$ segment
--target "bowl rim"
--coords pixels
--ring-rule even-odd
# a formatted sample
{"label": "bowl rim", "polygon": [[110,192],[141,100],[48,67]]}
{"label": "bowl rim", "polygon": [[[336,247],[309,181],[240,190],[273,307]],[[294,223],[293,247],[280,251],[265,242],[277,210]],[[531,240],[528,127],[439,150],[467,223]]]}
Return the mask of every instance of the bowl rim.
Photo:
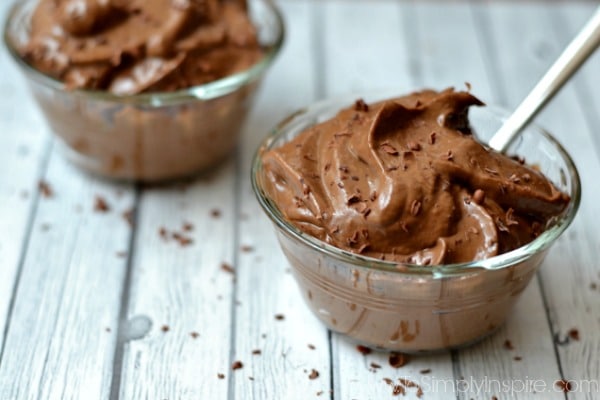
{"label": "bowl rim", "polygon": [[[335,105],[342,107],[350,106],[355,99],[375,96],[375,101],[387,99],[389,95],[388,90],[383,98],[379,92],[357,95],[347,95],[324,99],[291,114],[279,122],[261,142],[253,157],[251,168],[251,184],[257,200],[269,218],[283,234],[321,253],[357,267],[407,275],[429,276],[439,278],[472,274],[482,270],[499,270],[516,265],[545,250],[566,230],[576,216],[581,200],[581,183],[579,174],[574,162],[563,146],[548,131],[533,122],[526,127],[524,131],[536,131],[553,145],[565,163],[572,187],[570,192],[571,200],[567,207],[551,226],[531,242],[512,251],[481,260],[459,263],[423,266],[416,264],[391,262],[364,256],[343,250],[305,233],[284,218],[276,205],[267,195],[261,184],[262,154],[268,150],[274,148],[274,144],[297,119],[319,116],[318,114]],[[487,105],[478,109],[489,113],[494,117],[504,121],[510,114],[506,109],[495,105]]]}
{"label": "bowl rim", "polygon": [[159,106],[180,104],[192,100],[206,101],[227,95],[247,84],[258,80],[272,63],[282,48],[286,34],[284,20],[280,10],[273,0],[261,0],[273,14],[277,31],[277,35],[273,43],[265,47],[266,51],[259,61],[243,71],[203,84],[170,92],[152,92],[130,95],[119,95],[103,90],[78,89],[72,90],[66,89],[63,82],[39,71],[22,58],[13,42],[9,30],[19,12],[23,12],[27,7],[31,7],[37,0],[20,1],[14,0],[3,23],[3,41],[11,57],[24,72],[26,76],[43,85],[57,91],[62,91],[91,98],[96,100],[143,106]]}

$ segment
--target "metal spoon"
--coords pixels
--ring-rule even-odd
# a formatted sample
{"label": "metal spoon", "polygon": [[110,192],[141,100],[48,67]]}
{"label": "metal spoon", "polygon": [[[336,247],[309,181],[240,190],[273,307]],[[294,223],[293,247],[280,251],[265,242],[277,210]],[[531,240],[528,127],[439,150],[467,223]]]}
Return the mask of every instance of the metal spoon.
{"label": "metal spoon", "polygon": [[596,49],[600,44],[600,6],[591,18],[579,33],[572,41],[528,95],[494,135],[489,142],[489,146],[498,151],[504,152],[520,132],[558,91],[563,85],[578,69]]}

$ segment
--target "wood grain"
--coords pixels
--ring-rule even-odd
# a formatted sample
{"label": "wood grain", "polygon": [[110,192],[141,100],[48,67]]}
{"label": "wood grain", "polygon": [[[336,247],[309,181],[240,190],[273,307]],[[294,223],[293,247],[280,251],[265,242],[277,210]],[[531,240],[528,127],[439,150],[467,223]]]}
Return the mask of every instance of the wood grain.
{"label": "wood grain", "polygon": [[[295,1],[282,3],[284,15],[288,16],[288,37],[292,38],[286,44],[279,59],[265,81],[255,108],[245,128],[239,155],[239,242],[237,262],[238,280],[236,297],[241,303],[235,311],[235,337],[232,360],[243,360],[245,367],[234,374],[232,398],[260,400],[265,398],[296,399],[328,398],[330,385],[329,345],[327,331],[306,307],[276,239],[273,227],[254,198],[249,179],[251,161],[258,144],[284,116],[313,102],[317,91],[315,76],[321,72],[315,69],[317,63],[310,57],[298,56],[312,53],[314,37],[307,33],[307,27],[313,29],[314,2]],[[318,377],[308,379],[313,369],[318,372]],[[261,355],[252,355],[253,350],[261,350]],[[251,251],[239,251],[248,247]]]}

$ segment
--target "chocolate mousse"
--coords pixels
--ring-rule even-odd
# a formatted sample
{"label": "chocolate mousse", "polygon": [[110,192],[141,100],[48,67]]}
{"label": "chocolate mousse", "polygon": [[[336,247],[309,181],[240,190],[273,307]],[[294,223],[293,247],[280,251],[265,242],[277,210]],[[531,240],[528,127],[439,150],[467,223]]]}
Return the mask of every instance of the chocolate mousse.
{"label": "chocolate mousse", "polygon": [[23,68],[33,93],[54,133],[62,139],[59,143],[69,159],[85,169],[111,178],[156,181],[188,176],[215,166],[231,154],[261,78],[279,50],[283,37],[283,24],[275,6],[268,0],[205,0],[25,0],[16,4],[7,25],[6,36],[11,53]]}
{"label": "chocolate mousse", "polygon": [[24,59],[38,70],[64,82],[70,88],[105,90],[118,94],[173,91],[213,81],[248,68],[262,57],[263,52],[258,42],[255,28],[247,14],[245,1],[237,0],[40,0],[31,18],[30,40],[20,51]]}
{"label": "chocolate mousse", "polygon": [[432,265],[457,263],[483,259],[507,252],[529,243],[542,232],[552,217],[561,213],[570,201],[569,196],[559,190],[535,168],[490,149],[476,139],[469,125],[468,110],[470,106],[483,106],[482,102],[469,93],[449,89],[441,92],[427,90],[373,104],[359,100],[352,106],[341,111],[333,118],[309,128],[287,143],[264,154],[263,159],[265,189],[285,218],[301,230],[338,248],[366,256],[401,263]]}

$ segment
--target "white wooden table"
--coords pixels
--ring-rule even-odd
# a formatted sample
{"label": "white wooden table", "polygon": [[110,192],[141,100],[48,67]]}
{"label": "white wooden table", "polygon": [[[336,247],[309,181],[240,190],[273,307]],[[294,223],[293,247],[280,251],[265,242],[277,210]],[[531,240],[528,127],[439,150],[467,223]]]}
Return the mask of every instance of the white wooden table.
{"label": "white wooden table", "polygon": [[[0,50],[0,399],[331,399],[391,399],[399,378],[407,378],[423,387],[423,399],[513,399],[600,399],[600,55],[596,54],[537,120],[552,131],[573,155],[582,175],[583,199],[578,217],[548,256],[537,277],[527,289],[508,323],[495,335],[466,350],[413,358],[399,369],[390,367],[387,353],[361,354],[348,340],[327,331],[304,306],[269,223],[254,199],[248,178],[250,159],[261,138],[285,115],[320,98],[390,87],[402,93],[424,87],[443,88],[471,82],[473,92],[485,101],[514,108],[596,7],[594,2],[470,2],[322,1],[288,0],[280,2],[287,24],[287,43],[264,84],[257,104],[244,129],[243,140],[235,156],[210,176],[189,183],[157,188],[107,182],[84,174],[63,160],[5,49]],[[185,223],[193,225],[191,246],[161,239],[159,229],[182,230]],[[93,208],[97,196],[105,199],[111,209],[101,213]],[[572,392],[564,394],[554,382],[570,379]],[[43,181],[53,190],[50,197],[38,189]],[[417,398],[417,388],[407,388],[406,398]],[[1,0],[0,15],[6,14],[9,1]],[[136,221],[131,226],[122,214],[130,212]],[[237,359],[243,363],[241,370],[230,368]],[[235,277],[223,267],[224,263],[235,269]],[[313,369],[319,372],[317,379],[308,379]]]}

